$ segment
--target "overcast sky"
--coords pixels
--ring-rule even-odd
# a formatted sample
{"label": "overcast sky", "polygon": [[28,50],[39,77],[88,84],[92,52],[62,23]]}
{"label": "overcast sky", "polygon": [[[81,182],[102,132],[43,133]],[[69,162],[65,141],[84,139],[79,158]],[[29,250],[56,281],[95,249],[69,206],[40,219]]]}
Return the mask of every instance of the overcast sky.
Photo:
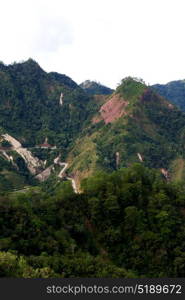
{"label": "overcast sky", "polygon": [[179,0],[30,0],[0,0],[1,15],[0,20],[0,60],[7,64],[32,58],[36,60],[45,71],[56,71],[69,76],[78,83],[87,79],[96,80],[114,89],[123,77],[130,76],[142,77],[146,83],[165,83],[171,80],[185,79],[185,0]]}

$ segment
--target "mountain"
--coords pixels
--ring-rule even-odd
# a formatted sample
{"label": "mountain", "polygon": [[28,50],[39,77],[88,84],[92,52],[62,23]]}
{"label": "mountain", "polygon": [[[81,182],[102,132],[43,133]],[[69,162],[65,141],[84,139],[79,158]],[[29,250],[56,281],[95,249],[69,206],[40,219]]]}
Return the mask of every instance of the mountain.
{"label": "mountain", "polygon": [[53,72],[49,73],[44,72],[36,62],[30,59],[28,61],[7,66],[0,64],[0,125],[4,130],[18,138],[26,145],[32,146],[43,143],[46,136],[50,143],[60,146],[64,148],[68,146],[73,138],[79,131],[82,125],[88,118],[87,108],[90,101],[88,96],[84,92],[75,82],[65,75],[58,74]]}
{"label": "mountain", "polygon": [[[11,65],[0,64],[0,121],[2,142],[10,142],[10,149],[4,149],[2,144],[0,156],[11,167],[14,174],[22,174],[24,181],[31,182],[37,179],[43,181],[53,176],[70,179],[73,185],[77,185],[80,190],[80,181],[98,170],[111,172],[122,167],[127,167],[136,162],[140,162],[147,167],[160,169],[166,178],[174,180],[182,180],[185,176],[184,144],[185,126],[184,113],[149,87],[140,79],[129,77],[123,79],[120,85],[111,94],[107,95],[103,85],[88,81],[80,86],[67,76],[52,72],[47,74],[34,60],[30,59],[28,61]],[[95,95],[95,88],[92,96],[86,90],[96,87],[99,94]],[[5,180],[4,169],[3,168],[1,174]]]}
{"label": "mountain", "polygon": [[185,115],[176,106],[171,104],[164,98],[160,96],[151,88],[145,85],[142,81],[128,77],[124,79],[113,94],[109,96],[96,113],[91,120],[91,124],[86,127],[80,136],[76,141],[74,147],[68,156],[68,160],[70,167],[70,171],[78,178],[82,178],[90,175],[96,170],[102,169],[108,171],[115,170],[119,168],[128,166],[136,162],[140,162],[146,166],[160,169],[165,176],[177,180],[184,178],[184,151],[185,143],[184,139],[185,129]]}
{"label": "mountain", "polygon": [[[35,156],[47,162],[46,168],[57,155],[61,155],[61,159],[65,159],[66,154],[68,149],[78,135],[84,125],[88,120],[89,116],[96,105],[92,106],[90,97],[72,80],[68,77],[54,72],[46,73],[34,60],[30,59],[22,63],[17,63],[10,65],[5,65],[0,62],[0,129],[1,139],[3,134],[8,134],[13,138],[25,148],[29,148]],[[15,149],[3,149],[3,145],[0,144],[1,149],[0,153],[1,159],[6,160],[6,164],[11,165],[1,171],[2,182],[6,181],[7,177],[11,187],[10,176],[14,183],[18,181],[20,168],[25,171],[22,181],[25,186],[25,176],[28,177],[29,171],[26,166],[27,162],[23,154],[21,158]],[[47,144],[53,147],[46,149],[38,145],[43,145],[47,139]],[[56,148],[56,150],[50,151],[50,148]],[[17,159],[21,168],[17,163]],[[12,158],[14,163],[12,165]]]}
{"label": "mountain", "polygon": [[178,81],[173,81],[166,84],[156,84],[152,86],[156,91],[158,93],[162,96],[169,100],[170,102],[175,104],[177,106],[183,111],[185,111],[185,80],[176,80]]}
{"label": "mountain", "polygon": [[114,90],[107,87],[99,83],[94,81],[87,80],[85,81],[84,82],[80,84],[80,87],[85,91],[86,91],[87,94],[92,95],[108,95],[112,94]]}
{"label": "mountain", "polygon": [[34,61],[30,59],[25,62],[7,66],[0,63],[0,277],[46,278],[93,277],[135,278],[140,277],[184,277],[184,251],[185,229],[184,225],[185,207],[185,113],[157,93],[153,88],[149,87],[140,79],[129,77],[123,79],[117,89],[108,95],[90,95],[67,76],[56,73],[47,73]]}

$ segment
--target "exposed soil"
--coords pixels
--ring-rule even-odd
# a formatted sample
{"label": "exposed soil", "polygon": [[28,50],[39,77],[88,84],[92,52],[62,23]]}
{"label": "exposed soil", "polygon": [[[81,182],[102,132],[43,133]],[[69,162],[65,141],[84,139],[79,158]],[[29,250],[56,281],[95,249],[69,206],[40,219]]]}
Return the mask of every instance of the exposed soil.
{"label": "exposed soil", "polygon": [[137,155],[140,161],[143,162],[143,158],[140,153],[137,153]]}
{"label": "exposed soil", "polygon": [[[8,134],[3,134],[3,138],[12,144],[12,150],[15,150],[24,160],[29,170],[32,175],[36,175],[35,178],[36,178],[40,181],[44,181],[48,179],[51,174],[52,170],[54,170],[54,166],[53,164],[38,174],[37,175],[38,171],[44,167],[46,162],[44,162],[33,156],[31,152],[25,148],[23,148],[20,142]],[[60,156],[58,156],[58,157],[54,159],[54,164],[59,164],[62,168],[59,174],[58,175],[59,178],[62,178],[67,175],[65,175],[65,171],[68,167],[68,163],[62,162],[60,160]],[[71,181],[72,186],[75,193],[79,193],[76,185],[75,179],[70,177],[66,177],[67,179]],[[8,156],[6,152],[1,149],[2,150],[0,150],[7,160],[12,162],[16,168],[18,168],[16,164],[14,164],[12,156]],[[48,142],[46,138],[45,143]]]}
{"label": "exposed soil", "polygon": [[29,170],[31,174],[36,175],[39,169],[42,169],[43,165],[43,162],[37,158],[33,156],[31,152],[25,148],[23,148],[20,142],[8,134],[4,134],[3,137],[6,140],[10,143],[11,143],[13,150],[14,150],[23,158],[26,163]]}
{"label": "exposed soil", "polygon": [[168,170],[167,170],[163,168],[160,169],[160,170],[162,174],[163,174],[166,179],[169,179],[169,175]]}
{"label": "exposed soil", "polygon": [[170,102],[168,105],[168,106],[170,109],[174,109],[174,104],[173,106]]}
{"label": "exposed soil", "polygon": [[50,166],[44,170],[44,171],[40,173],[36,176],[34,177],[37,179],[42,182],[48,179],[51,174],[53,167],[53,165]]}
{"label": "exposed soil", "polygon": [[122,116],[127,115],[127,113],[125,110],[126,106],[128,105],[128,101],[126,101],[118,94],[114,94],[110,99],[109,101],[102,105],[99,112],[100,112],[100,116],[98,116],[94,117],[92,121],[93,123],[97,123],[101,121],[102,120],[104,120],[105,124],[111,123],[118,119]]}

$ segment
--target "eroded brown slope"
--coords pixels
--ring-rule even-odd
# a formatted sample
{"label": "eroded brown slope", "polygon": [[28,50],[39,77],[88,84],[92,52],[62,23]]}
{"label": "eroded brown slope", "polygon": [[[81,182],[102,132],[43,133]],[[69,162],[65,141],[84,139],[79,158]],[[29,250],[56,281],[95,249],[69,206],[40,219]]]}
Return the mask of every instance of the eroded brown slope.
{"label": "eroded brown slope", "polygon": [[93,118],[92,122],[95,123],[97,123],[101,121],[102,120],[104,120],[105,124],[114,122],[114,121],[123,116],[127,114],[126,110],[124,109],[127,107],[128,103],[129,102],[125,100],[118,94],[113,94],[111,98],[104,104],[101,107],[99,111],[100,115]]}

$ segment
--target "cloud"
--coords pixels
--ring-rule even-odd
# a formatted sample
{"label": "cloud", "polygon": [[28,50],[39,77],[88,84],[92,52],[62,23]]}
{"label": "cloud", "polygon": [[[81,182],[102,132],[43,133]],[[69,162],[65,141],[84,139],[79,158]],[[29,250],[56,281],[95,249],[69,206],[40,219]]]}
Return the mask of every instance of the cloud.
{"label": "cloud", "polygon": [[185,46],[184,37],[185,20],[184,16],[185,4],[184,0],[90,0],[14,0],[1,0],[0,34],[1,40],[0,59],[7,63],[23,60],[32,57],[47,71],[55,71],[66,74],[78,82],[88,79],[97,80],[113,88],[124,77],[129,75],[141,77],[147,82],[152,83],[168,81],[185,77],[185,63],[184,58]]}
{"label": "cloud", "polygon": [[40,52],[38,53],[54,52],[58,51],[59,48],[63,46],[70,45],[73,43],[74,39],[73,31],[72,26],[68,23],[61,17],[44,17],[42,16],[38,23],[37,28],[34,39],[32,41],[32,48],[34,53]]}

